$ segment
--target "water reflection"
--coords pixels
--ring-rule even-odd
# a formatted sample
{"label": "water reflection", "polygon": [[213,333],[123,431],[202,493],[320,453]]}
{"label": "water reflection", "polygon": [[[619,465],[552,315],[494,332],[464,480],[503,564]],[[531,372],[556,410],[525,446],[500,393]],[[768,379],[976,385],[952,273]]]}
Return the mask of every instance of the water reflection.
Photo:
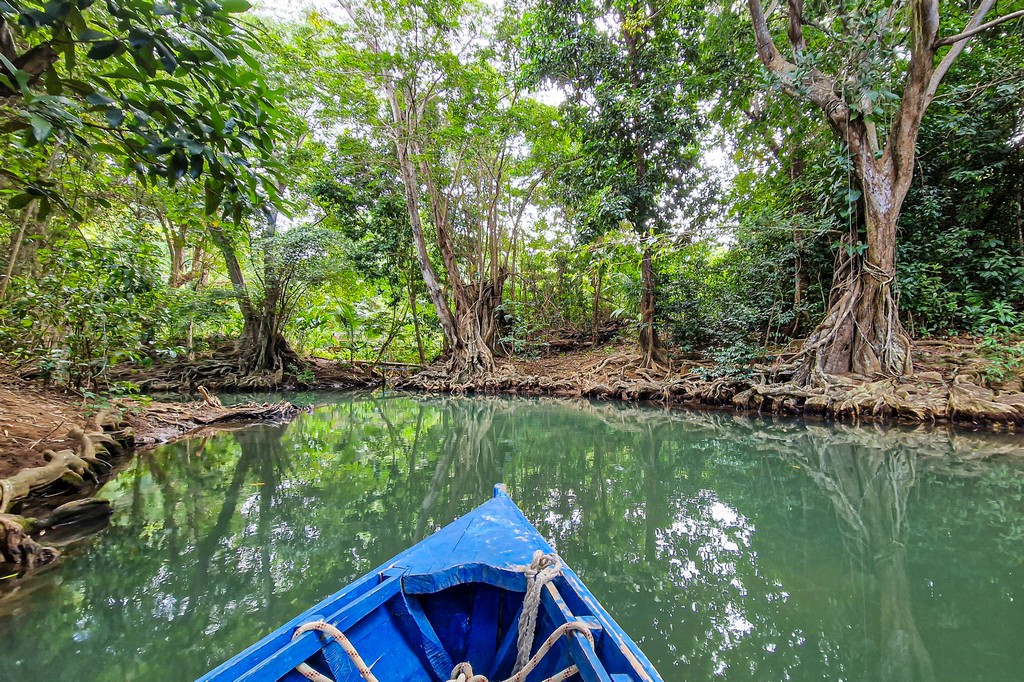
{"label": "water reflection", "polygon": [[1013,679],[1024,657],[1015,647],[1015,625],[1024,626],[1012,600],[1020,593],[1018,542],[1024,535],[1024,482],[1016,461],[974,462],[980,449],[1015,449],[1013,440],[904,430],[829,428],[786,422],[773,424],[734,417],[550,401],[346,396],[285,427],[259,427],[168,447],[141,457],[105,491],[119,509],[110,529],[70,555],[64,566],[35,582],[31,596],[9,595],[0,603],[0,640],[5,643],[0,679],[190,679],[342,585],[480,503],[496,480],[505,480],[519,503],[669,679]]}

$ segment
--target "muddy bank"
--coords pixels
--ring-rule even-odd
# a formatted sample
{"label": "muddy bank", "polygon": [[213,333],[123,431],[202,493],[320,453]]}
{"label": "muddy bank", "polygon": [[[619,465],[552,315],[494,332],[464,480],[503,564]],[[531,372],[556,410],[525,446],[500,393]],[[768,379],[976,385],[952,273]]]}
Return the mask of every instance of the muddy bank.
{"label": "muddy bank", "polygon": [[609,348],[567,353],[534,360],[512,360],[502,363],[494,373],[469,383],[454,384],[446,378],[443,367],[437,366],[396,382],[396,387],[439,392],[529,395],[633,401],[684,407],[725,408],[768,414],[823,417],[852,423],[870,421],[945,422],[969,428],[981,425],[993,429],[1017,430],[1018,425],[1024,426],[1024,393],[1017,377],[995,386],[986,378],[985,365],[967,352],[938,354],[929,347],[917,350],[914,376],[901,379],[872,379],[865,377],[833,377],[827,385],[809,387],[787,382],[771,382],[772,367],[752,367],[719,376],[711,363],[693,360],[662,368],[643,367],[638,354],[622,348]]}
{"label": "muddy bank", "polygon": [[54,562],[61,555],[58,547],[104,526],[111,512],[108,501],[89,498],[130,459],[135,447],[165,442],[212,428],[222,428],[233,423],[275,422],[292,417],[300,410],[287,402],[223,407],[215,397],[204,391],[204,400],[191,403],[165,403],[134,400],[105,401],[102,407],[75,394],[47,390],[31,383],[8,379],[0,384],[0,567],[17,572]]}

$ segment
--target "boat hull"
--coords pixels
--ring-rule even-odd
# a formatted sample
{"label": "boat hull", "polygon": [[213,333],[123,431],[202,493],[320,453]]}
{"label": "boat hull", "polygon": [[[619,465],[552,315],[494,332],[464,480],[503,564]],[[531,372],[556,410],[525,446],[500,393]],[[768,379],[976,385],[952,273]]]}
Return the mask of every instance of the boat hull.
{"label": "boat hull", "polygon": [[[492,499],[290,621],[200,679],[204,681],[249,680],[256,682],[305,679],[295,668],[306,663],[330,679],[347,682],[364,679],[340,643],[319,632],[307,632],[292,639],[300,625],[321,620],[339,629],[381,682],[449,680],[455,665],[467,661],[475,671],[495,682],[510,677],[516,660],[518,627],[528,585],[527,568],[538,554],[553,555],[553,550],[499,485]],[[541,681],[573,665],[580,669],[577,678],[589,682],[658,682],[662,680],[650,662],[569,567],[561,565],[559,575],[539,589],[533,654],[547,637],[565,623],[583,624],[591,633],[588,638],[577,625],[556,640],[549,651],[525,679],[529,682]]]}

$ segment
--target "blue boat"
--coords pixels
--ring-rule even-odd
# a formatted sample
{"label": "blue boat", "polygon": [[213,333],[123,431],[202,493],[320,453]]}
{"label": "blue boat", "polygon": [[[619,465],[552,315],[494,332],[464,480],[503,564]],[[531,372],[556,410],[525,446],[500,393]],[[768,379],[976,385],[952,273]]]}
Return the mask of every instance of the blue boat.
{"label": "blue boat", "polygon": [[394,682],[553,682],[572,679],[587,682],[662,682],[661,677],[630,637],[623,631],[571,569],[565,566],[500,485],[495,485],[493,498],[292,620],[204,676],[203,681],[245,680],[263,682],[287,680]]}

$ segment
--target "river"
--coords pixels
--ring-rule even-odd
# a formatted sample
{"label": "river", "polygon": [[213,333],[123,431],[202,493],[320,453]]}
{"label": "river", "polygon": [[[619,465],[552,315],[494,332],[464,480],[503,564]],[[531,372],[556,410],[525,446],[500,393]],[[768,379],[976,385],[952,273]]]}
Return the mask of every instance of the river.
{"label": "river", "polygon": [[116,507],[109,529],[68,549],[62,564],[0,598],[0,680],[191,680],[338,588],[486,500],[495,481],[507,482],[510,494],[669,680],[1018,680],[1024,665],[1024,463],[1016,437],[926,429],[832,426],[585,402],[340,394],[286,426],[260,426],[182,442],[143,453],[101,491]]}

